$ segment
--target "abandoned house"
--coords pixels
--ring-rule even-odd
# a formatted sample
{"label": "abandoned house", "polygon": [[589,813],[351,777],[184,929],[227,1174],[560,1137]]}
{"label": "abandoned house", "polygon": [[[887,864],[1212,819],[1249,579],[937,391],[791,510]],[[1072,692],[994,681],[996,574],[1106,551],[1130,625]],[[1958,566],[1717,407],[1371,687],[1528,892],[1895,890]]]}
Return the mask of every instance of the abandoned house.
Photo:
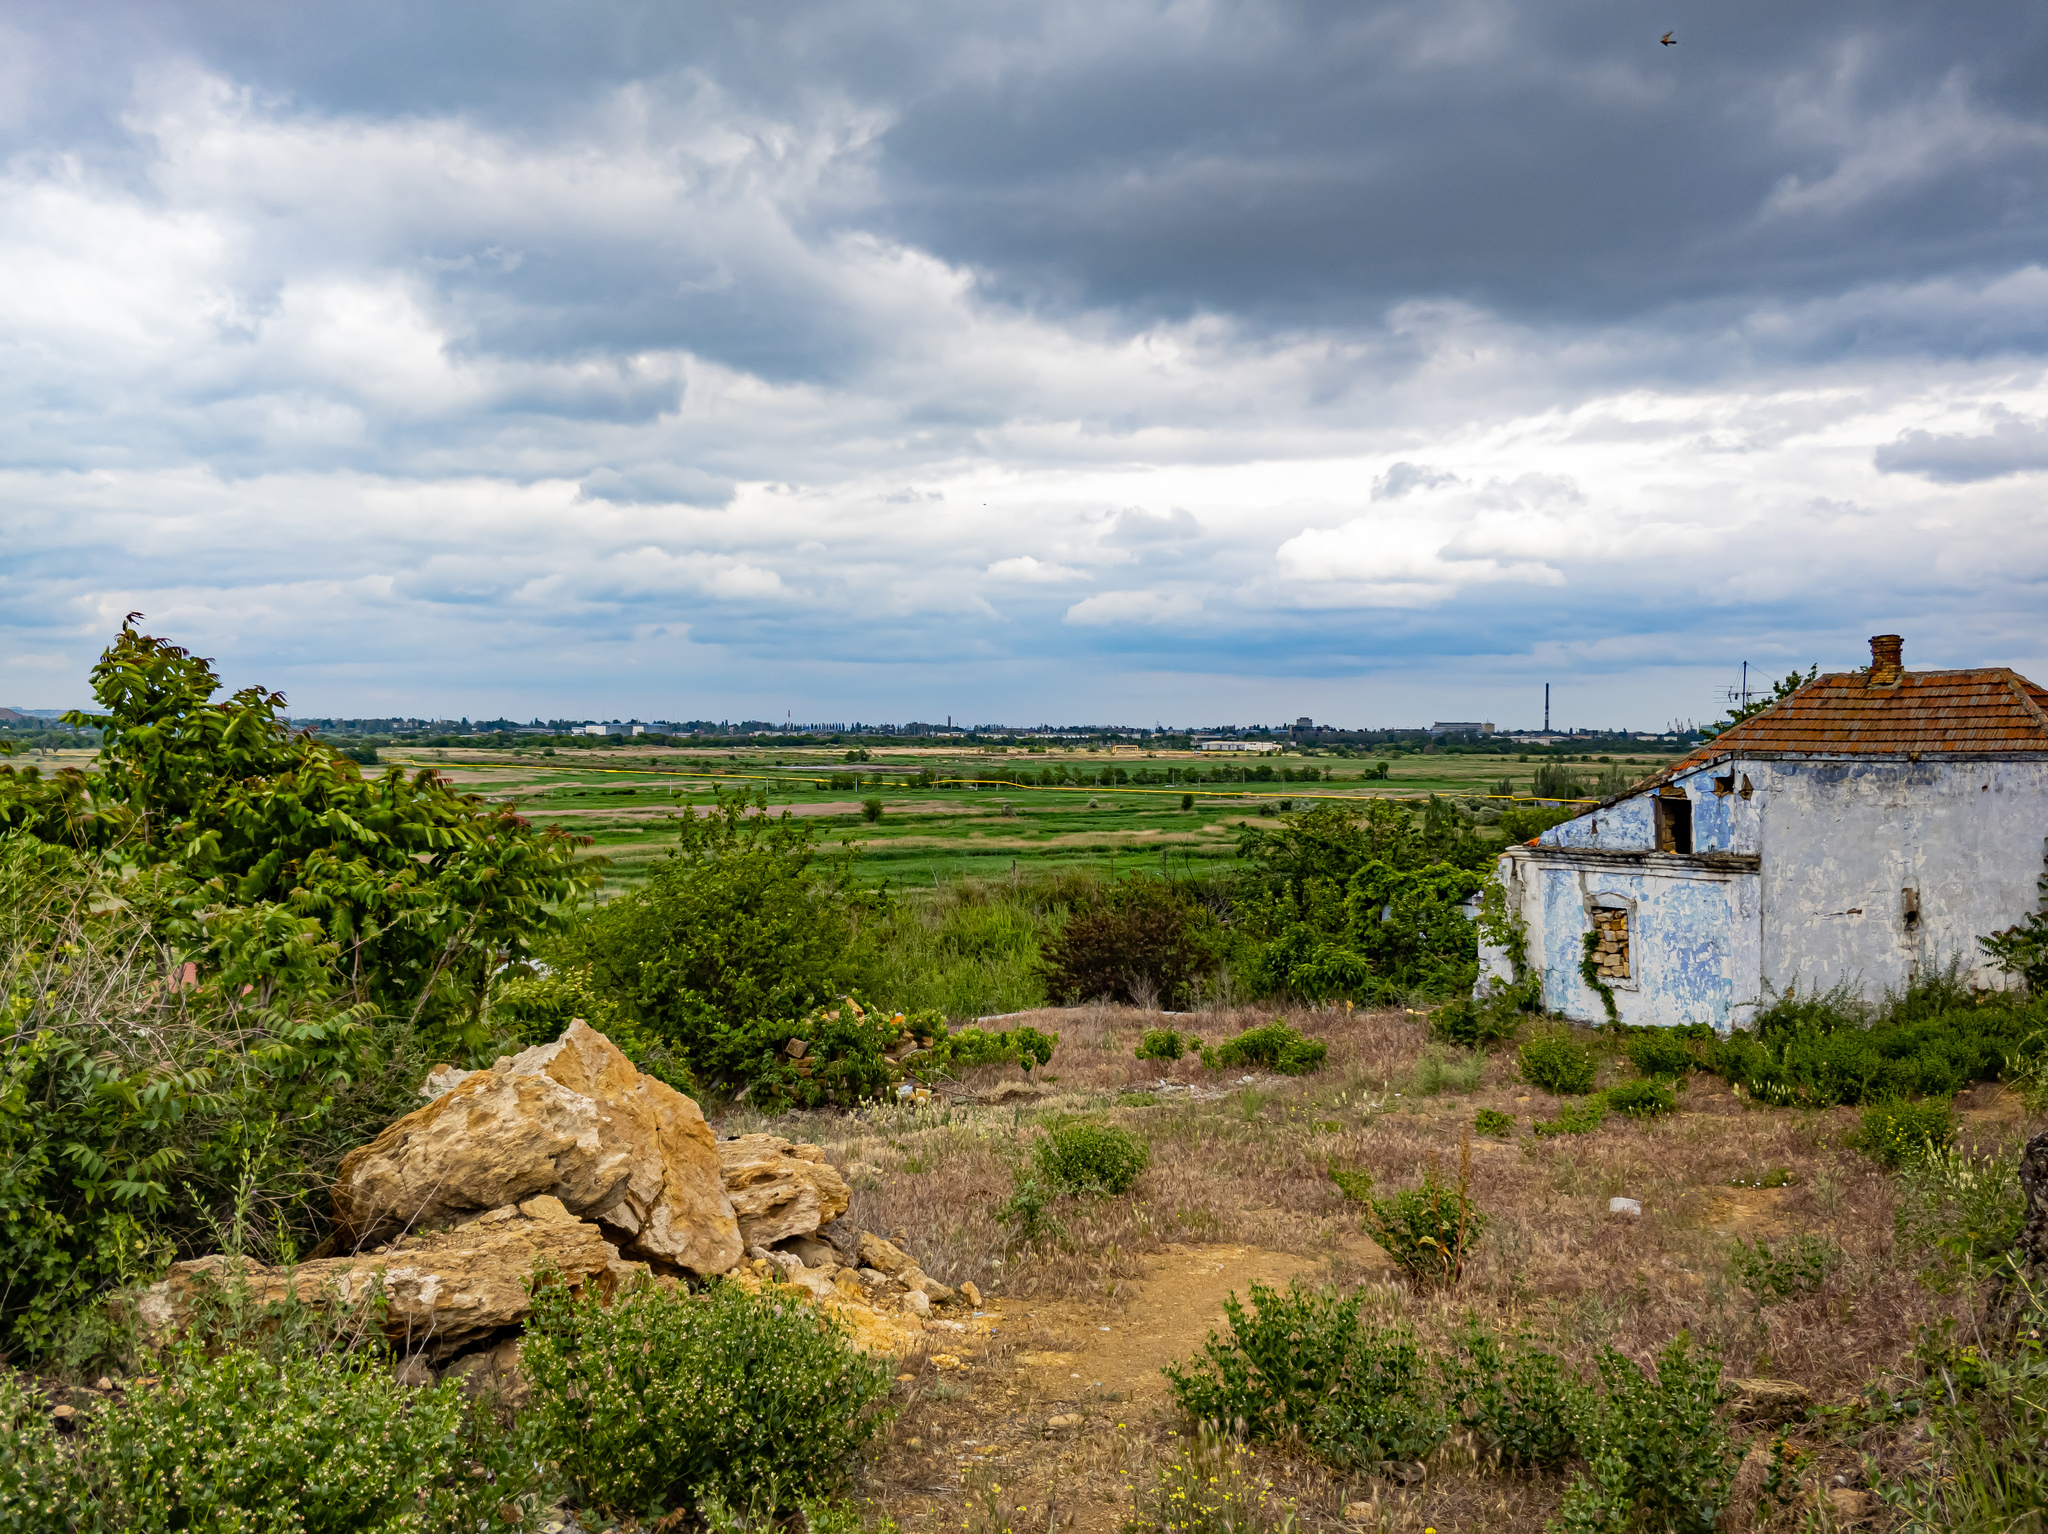
{"label": "abandoned house", "polygon": [[[1978,985],[2008,985],[1976,942],[2039,908],[2048,807],[2048,692],[2007,668],[1905,671],[1899,636],[1873,637],[1868,670],[1822,676],[1618,797],[1503,853],[1499,866],[1509,909],[1523,918],[1528,964],[1541,972],[1545,1007],[1575,1019],[1599,1023],[1608,1013],[1586,970],[1608,988],[1624,1024],[1744,1026],[1773,995],[1848,982],[1870,1000],[1953,958]],[[1482,977],[1511,977],[1509,957],[1482,944]]]}

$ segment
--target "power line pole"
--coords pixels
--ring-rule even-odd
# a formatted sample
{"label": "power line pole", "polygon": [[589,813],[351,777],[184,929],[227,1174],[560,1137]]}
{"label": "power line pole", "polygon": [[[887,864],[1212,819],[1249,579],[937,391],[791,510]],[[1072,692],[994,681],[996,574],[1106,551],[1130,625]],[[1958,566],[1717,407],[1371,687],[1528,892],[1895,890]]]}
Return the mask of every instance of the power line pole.
{"label": "power line pole", "polygon": [[1550,698],[1551,686],[1547,682],[1544,689],[1544,702],[1543,731],[1546,735],[1550,733]]}

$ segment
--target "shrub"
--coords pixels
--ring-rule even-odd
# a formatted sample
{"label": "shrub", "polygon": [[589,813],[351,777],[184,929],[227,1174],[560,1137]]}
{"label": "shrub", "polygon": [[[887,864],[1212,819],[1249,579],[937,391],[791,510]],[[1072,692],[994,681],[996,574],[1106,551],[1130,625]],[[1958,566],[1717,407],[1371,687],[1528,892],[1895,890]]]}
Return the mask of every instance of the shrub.
{"label": "shrub", "polygon": [[1016,1064],[1028,1075],[1034,1066],[1049,1063],[1058,1041],[1058,1033],[1047,1034],[1029,1026],[995,1033],[973,1028],[950,1032],[934,1020],[937,1037],[928,1056],[920,1056],[913,1063],[922,1068],[969,1067]]}
{"label": "shrub", "polygon": [[1442,1040],[1470,1048],[1483,1048],[1512,1039],[1525,1019],[1528,1010],[1519,1004],[1521,997],[1497,990],[1486,998],[1458,997],[1436,1009],[1429,1018],[1432,1031]]}
{"label": "shrub", "polygon": [[1892,1100],[1874,1104],[1864,1110],[1858,1130],[1851,1136],[1852,1146],[1887,1167],[1896,1168],[1914,1160],[1930,1150],[1945,1149],[1953,1142],[1955,1127],[1951,1104],[1947,1101],[1911,1102]]}
{"label": "shrub", "polygon": [[1510,1115],[1497,1110],[1481,1108],[1475,1116],[1475,1130],[1479,1133],[1492,1136],[1511,1136],[1515,1131],[1515,1119]]}
{"label": "shrub", "polygon": [[0,1534],[41,1534],[66,1528],[73,1512],[85,1497],[72,1457],[60,1444],[45,1403],[25,1389],[16,1373],[0,1370]]}
{"label": "shrub", "polygon": [[1059,1192],[1033,1172],[1020,1169],[1013,1175],[1012,1195],[994,1211],[997,1222],[1013,1230],[1018,1239],[1027,1243],[1063,1235],[1064,1227],[1049,1211]]}
{"label": "shrub", "polygon": [[1461,1276],[1463,1261],[1485,1228],[1485,1217],[1469,1198],[1470,1148],[1468,1141],[1461,1147],[1460,1174],[1455,1187],[1442,1183],[1434,1167],[1419,1187],[1368,1200],[1365,1229],[1419,1288],[1454,1285]]}
{"label": "shrub", "polygon": [[1901,1165],[1896,1228],[1900,1244],[1906,1250],[1937,1254],[1951,1267],[1995,1262],[2020,1240],[2026,1201],[2018,1174],[2018,1157],[2012,1154],[1974,1155],[1963,1150],[1924,1146]]}
{"label": "shrub", "polygon": [[879,798],[873,797],[862,800],[861,805],[862,817],[865,822],[872,824],[878,822],[883,817],[884,809],[883,801]]}
{"label": "shrub", "polygon": [[1255,1443],[1298,1437],[1317,1457],[1341,1466],[1375,1469],[1382,1460],[1421,1460],[1443,1440],[1447,1425],[1413,1336],[1405,1327],[1381,1328],[1361,1321],[1362,1291],[1308,1290],[1295,1283],[1283,1293],[1253,1283],[1249,1309],[1234,1293],[1223,1304],[1231,1329],[1227,1340],[1211,1334],[1199,1359],[1164,1369],[1178,1407],[1198,1422],[1212,1422]]}
{"label": "shrub", "polygon": [[537,1455],[501,1430],[491,1409],[466,1402],[458,1383],[411,1390],[392,1381],[388,1362],[376,1354],[287,1351],[273,1359],[237,1346],[213,1358],[192,1346],[172,1353],[154,1386],[131,1390],[125,1405],[98,1415],[81,1436],[79,1455],[98,1527],[147,1534],[189,1529],[291,1528],[311,1534],[476,1529],[542,1489],[535,1478]]}
{"label": "shrub", "polygon": [[1638,1072],[1645,1076],[1674,1076],[1688,1073],[1696,1068],[1697,1062],[1693,1052],[1695,1041],[1687,1031],[1662,1028],[1630,1030],[1623,1047],[1623,1052]]}
{"label": "shrub", "polygon": [[1329,1176],[1345,1199],[1370,1205],[1375,1180],[1369,1172],[1341,1170],[1333,1162],[1328,1169]]}
{"label": "shrub", "polygon": [[1604,1120],[1605,1106],[1599,1099],[1592,1099],[1579,1104],[1567,1104],[1561,1107],[1556,1118],[1532,1123],[1532,1130],[1537,1136],[1577,1135],[1596,1131]]}
{"label": "shrub", "polygon": [[1588,1398],[1577,1429],[1579,1455],[1588,1462],[1588,1474],[1575,1478],[1559,1513],[1559,1526],[1570,1534],[1649,1529],[1678,1534],[1710,1534],[1727,1502],[1735,1458],[1728,1435],[1715,1418],[1722,1397],[1717,1360],[1693,1350],[1689,1336],[1683,1333],[1661,1352],[1654,1379],[1617,1351],[1606,1350],[1599,1363],[1603,1394]]}
{"label": "shrub", "polygon": [[1830,1272],[1840,1264],[1843,1256],[1839,1247],[1824,1237],[1808,1234],[1780,1243],[1775,1249],[1760,1238],[1753,1245],[1737,1237],[1729,1254],[1730,1272],[1759,1306],[1818,1291]]}
{"label": "shrub", "polygon": [[1179,887],[1156,878],[1129,878],[1084,892],[1058,932],[1045,944],[1038,969],[1049,997],[1057,1003],[1083,1002],[1103,998],[1127,1003],[1179,1008],[1192,999],[1198,981],[1213,965],[1213,920]]}
{"label": "shrub", "polygon": [[[1135,1058],[1142,1060],[1176,1061],[1183,1057],[1187,1046],[1181,1035],[1173,1029],[1147,1029],[1135,1051]],[[1200,1050],[1199,1040],[1193,1041],[1195,1049]]]}
{"label": "shrub", "polygon": [[1518,1069],[1523,1080],[1559,1096],[1571,1096],[1591,1092],[1596,1079],[1597,1065],[1593,1051],[1564,1031],[1554,1031],[1536,1036],[1522,1044],[1518,1052]]}
{"label": "shrub", "polygon": [[543,1439],[600,1507],[645,1515],[698,1503],[710,1496],[770,1513],[825,1494],[843,1481],[854,1456],[879,1430],[891,1370],[886,1361],[854,1349],[836,1323],[805,1303],[749,1293],[734,1282],[717,1282],[699,1297],[649,1287],[605,1305],[550,1284],[537,1291],[521,1364],[534,1388],[533,1415]]}
{"label": "shrub", "polygon": [[1496,1454],[1503,1465],[1519,1468],[1558,1469],[1577,1452],[1574,1422],[1584,1414],[1588,1392],[1564,1373],[1555,1356],[1527,1348],[1508,1358],[1495,1336],[1475,1321],[1469,1321],[1455,1334],[1460,1349],[1438,1363],[1449,1407],[1459,1424],[1475,1435],[1482,1450]]}
{"label": "shrub", "polygon": [[[846,1107],[885,1095],[900,1073],[887,1054],[911,1043],[937,1048],[946,1038],[944,1021],[930,1014],[915,1016],[862,1005],[858,999],[847,995],[796,1020],[763,1019],[720,1029],[706,1037],[697,1063],[704,1077],[734,1087],[752,1104],[769,1112],[786,1107]],[[793,1039],[806,1045],[800,1057],[788,1053]]]}
{"label": "shrub", "polygon": [[1116,1195],[1125,1194],[1149,1165],[1149,1149],[1144,1141],[1122,1128],[1083,1121],[1057,1125],[1034,1149],[1034,1166],[1049,1185],[1062,1192]]}
{"label": "shrub", "polygon": [[1216,1046],[1200,1049],[1204,1066],[1211,1069],[1251,1066],[1263,1066],[1287,1075],[1307,1074],[1320,1069],[1327,1059],[1327,1046],[1323,1041],[1307,1039],[1278,1018],[1273,1023],[1247,1031]]}
{"label": "shrub", "polygon": [[1653,1079],[1637,1079],[1608,1088],[1602,1095],[1602,1103],[1607,1109],[1634,1117],[1647,1119],[1675,1113],[1677,1105],[1674,1091]]}
{"label": "shrub", "polygon": [[786,814],[770,817],[763,798],[731,793],[707,816],[687,810],[676,820],[678,846],[651,867],[646,884],[609,902],[563,938],[548,956],[554,965],[587,968],[594,985],[655,1036],[685,1051],[692,1065],[709,1079],[736,1088],[746,1080],[721,1074],[729,1058],[754,1059],[756,1039],[730,1044],[721,1035],[766,1019],[800,1018],[857,987],[868,961],[857,934],[857,917],[875,901],[852,890],[846,868],[821,865],[816,827]]}

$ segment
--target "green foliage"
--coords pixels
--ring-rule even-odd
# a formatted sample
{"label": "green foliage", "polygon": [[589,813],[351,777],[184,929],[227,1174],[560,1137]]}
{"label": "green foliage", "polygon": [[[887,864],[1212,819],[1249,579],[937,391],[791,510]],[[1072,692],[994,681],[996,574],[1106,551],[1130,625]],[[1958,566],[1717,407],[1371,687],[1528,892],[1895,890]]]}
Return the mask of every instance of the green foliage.
{"label": "green foliage", "polygon": [[488,1019],[491,1029],[519,1048],[553,1042],[577,1018],[607,1036],[643,1074],[650,1075],[693,1097],[700,1092],[684,1051],[647,1032],[636,1020],[626,1015],[615,998],[600,991],[588,967],[564,967],[541,974],[528,974],[501,981],[491,992]]}
{"label": "green foliage", "polygon": [[1135,1057],[1142,1060],[1177,1061],[1189,1052],[1198,1053],[1203,1048],[1201,1039],[1192,1035],[1183,1035],[1173,1029],[1149,1029],[1144,1031],[1140,1042],[1135,1051]]}
{"label": "green foliage", "polygon": [[26,1389],[12,1370],[0,1372],[0,1534],[45,1534],[66,1529],[85,1496],[73,1459],[57,1438],[46,1405]]}
{"label": "green foliage", "polygon": [[1851,1138],[1852,1146],[1883,1165],[1894,1168],[1913,1161],[1929,1151],[1944,1149],[1952,1143],[1956,1129],[1951,1105],[1948,1101],[1909,1102],[1895,1099],[1876,1103],[1864,1110],[1858,1129]]}
{"label": "green foliage", "polygon": [[871,797],[861,801],[862,818],[867,823],[872,824],[878,822],[882,819],[884,811],[883,801],[877,797]]}
{"label": "green foliage", "polygon": [[1477,836],[1470,821],[1445,800],[1431,799],[1419,831],[1408,808],[1385,801],[1368,801],[1363,807],[1327,802],[1282,818],[1279,831],[1248,828],[1240,835],[1240,855],[1256,867],[1238,908],[1243,947],[1238,962],[1239,978],[1256,993],[1387,1002],[1414,990],[1445,997],[1469,991],[1477,972],[1477,934],[1464,905],[1485,883],[1478,871],[1491,863],[1495,844]]}
{"label": "green foliage", "polygon": [[720,794],[716,809],[702,816],[686,808],[677,821],[678,846],[654,865],[644,886],[601,907],[563,938],[549,958],[554,963],[588,970],[594,982],[652,1035],[679,1049],[707,1079],[738,1087],[747,1077],[730,1074],[733,1061],[754,1061],[760,1039],[726,1037],[766,1019],[801,1018],[855,987],[865,965],[859,922],[876,902],[851,890],[847,868],[822,866],[814,828],[787,813],[770,817],[763,797]]}
{"label": "green foliage", "polygon": [[1923,1330],[1914,1354],[1924,1381],[1926,1449],[1898,1478],[1874,1482],[1881,1503],[1902,1517],[1899,1526],[1913,1534],[2009,1534],[2048,1525],[2048,1334],[2048,1304],[2036,1282],[2015,1274],[2015,1326],[1990,1347],[1957,1344],[1952,1327]]}
{"label": "green foliage", "polygon": [[1192,999],[1198,982],[1215,965],[1213,917],[1176,885],[1149,878],[1129,878],[1088,894],[1045,945],[1039,969],[1048,995],[1056,1002],[1081,1002],[1099,998],[1179,1009]]}
{"label": "green foliage", "polygon": [[1231,1330],[1227,1340],[1211,1334],[1199,1359],[1164,1369],[1178,1407],[1197,1422],[1210,1422],[1253,1443],[1298,1440],[1320,1459],[1342,1467],[1372,1469],[1384,1460],[1419,1460],[1444,1439],[1448,1425],[1412,1333],[1404,1327],[1381,1328],[1360,1319],[1364,1293],[1307,1290],[1296,1283],[1283,1293],[1253,1283],[1249,1309],[1234,1293],[1223,1303]]}
{"label": "green foliage", "polygon": [[1597,952],[1600,936],[1598,928],[1590,928],[1583,936],[1583,955],[1580,965],[1580,973],[1583,981],[1600,999],[1609,1025],[1619,1024],[1619,1013],[1612,987],[1605,982],[1598,965]]}
{"label": "green foliage", "polygon": [[1371,1200],[1374,1180],[1370,1172],[1341,1170],[1333,1162],[1328,1169],[1329,1175],[1344,1198],[1355,1202],[1369,1204]]}
{"label": "green foliage", "polygon": [[1369,1200],[1363,1227],[1418,1288],[1450,1287],[1460,1279],[1465,1260],[1486,1226],[1486,1217],[1470,1199],[1470,1143],[1462,1147],[1459,1181],[1454,1186],[1443,1182],[1433,1167],[1420,1186]]}
{"label": "green foliage", "polygon": [[1476,1114],[1474,1127],[1477,1132],[1484,1135],[1503,1137],[1511,1136],[1515,1131],[1515,1119],[1510,1115],[1497,1110],[1481,1108]]}
{"label": "green foliage", "polygon": [[457,1383],[410,1390],[393,1382],[388,1361],[373,1352],[286,1351],[271,1357],[239,1346],[213,1357],[187,1346],[160,1365],[157,1384],[131,1390],[125,1406],[96,1415],[80,1435],[79,1473],[91,1505],[82,1527],[145,1534],[194,1529],[335,1534],[476,1530],[508,1503],[534,1510],[538,1456],[499,1426],[491,1410],[468,1403]]}
{"label": "green foliage", "polygon": [[456,792],[431,769],[407,778],[395,768],[374,779],[282,718],[283,696],[253,686],[215,703],[220,681],[206,661],[134,629],[130,621],[93,668],[93,686],[104,715],[68,717],[102,731],[98,772],[42,783],[0,769],[0,829],[113,855],[136,873],[123,893],[165,942],[206,966],[233,911],[249,912],[236,951],[253,959],[253,932],[309,950],[334,945],[325,962],[350,999],[442,1032],[452,1053],[479,1048],[485,989],[496,966],[524,959],[536,939],[596,885],[600,868],[576,855],[587,839],[534,830],[509,808]]}
{"label": "green foliage", "polygon": [[1896,1229],[1901,1249],[1927,1254],[1935,1267],[1956,1271],[1993,1264],[2015,1247],[2021,1235],[2026,1203],[2018,1175],[2018,1157],[2012,1153],[1982,1155],[1923,1141],[1917,1151],[1903,1160],[1899,1169]]}
{"label": "green foliage", "polygon": [[1676,1076],[1686,1074],[1697,1068],[1698,1063],[1694,1051],[1702,1043],[1712,1043],[1712,1029],[1706,1025],[1683,1028],[1645,1028],[1628,1030],[1623,1047],[1624,1055],[1643,1076]]}
{"label": "green foliage", "polygon": [[[1047,1034],[1027,1025],[1012,1030],[992,1031],[970,1028],[948,1033],[943,1024],[933,1023],[940,1036],[929,1059],[933,1068],[1015,1064],[1028,1075],[1033,1067],[1049,1063],[1058,1043],[1058,1033]],[[916,1063],[921,1070],[925,1064],[925,1057],[919,1057]]]}
{"label": "green foliage", "polygon": [[1113,1126],[1078,1120],[1056,1126],[1034,1147],[1033,1162],[1037,1173],[1051,1189],[1070,1194],[1122,1195],[1151,1164],[1147,1143],[1129,1131]]}
{"label": "green foliage", "polygon": [[1518,1052],[1518,1069],[1523,1080],[1555,1095],[1568,1097],[1592,1091],[1597,1075],[1597,1062],[1593,1050],[1562,1029],[1533,1036],[1522,1044]]}
{"label": "green foliage", "polygon": [[1737,1237],[1728,1258],[1731,1274],[1759,1306],[1814,1293],[1843,1259],[1839,1246],[1825,1237],[1808,1234],[1787,1240],[1774,1247],[1759,1238],[1753,1245]]}
{"label": "green foliage", "polygon": [[1718,1360],[1695,1350],[1683,1332],[1660,1354],[1654,1379],[1620,1353],[1606,1349],[1598,1364],[1603,1394],[1589,1397],[1577,1428],[1578,1455],[1587,1462],[1587,1473],[1574,1479],[1552,1528],[1567,1534],[1621,1534],[1633,1530],[1667,1531],[1671,1534],[1710,1534],[1727,1502],[1737,1455],[1715,1412],[1722,1399]]}
{"label": "green foliage", "polygon": [[1554,1355],[1523,1347],[1509,1357],[1496,1337],[1475,1321],[1469,1321],[1455,1334],[1459,1349],[1438,1363],[1449,1408],[1457,1423],[1475,1436],[1482,1453],[1495,1454],[1502,1465],[1515,1468],[1558,1469],[1576,1453],[1575,1425],[1589,1406],[1589,1392],[1564,1372]]}
{"label": "green foliage", "polygon": [[1064,1232],[1064,1225],[1049,1212],[1061,1191],[1033,1171],[1019,1168],[1013,1176],[1012,1195],[994,1211],[997,1222],[1011,1229],[1019,1240],[1028,1243],[1061,1236]]}
{"label": "green foliage", "polygon": [[[944,1021],[931,1014],[915,1016],[864,1005],[855,997],[846,995],[795,1020],[762,1019],[718,1030],[702,1047],[697,1066],[707,1078],[726,1084],[765,1112],[786,1108],[851,1107],[863,1101],[883,1097],[903,1073],[887,1054],[918,1046],[931,1053],[905,1057],[902,1069],[936,1070],[945,1063],[946,1031]],[[790,1053],[791,1041],[803,1041],[801,1056]]]}
{"label": "green foliage", "polygon": [[1816,1106],[1881,1102],[1893,1098],[1948,1097],[1971,1081],[1992,1080],[2028,1056],[2028,1040],[2048,1019],[2048,998],[2024,999],[2001,993],[1973,997],[1953,968],[1925,977],[1875,1010],[1863,1004],[1846,983],[1828,992],[1787,993],[1758,1015],[1754,1026],[1706,1049],[1707,1066],[1763,1103]]}
{"label": "green foliage", "polygon": [[1496,987],[1482,996],[1459,996],[1431,1012],[1430,1028],[1442,1040],[1478,1050],[1513,1039],[1534,1007],[1535,986]]}
{"label": "green foliage", "polygon": [[1672,1089],[1653,1079],[1638,1079],[1611,1086],[1601,1094],[1602,1104],[1606,1109],[1636,1118],[1647,1119],[1674,1114],[1677,1107],[1676,1096]]}
{"label": "green foliage", "polygon": [[857,1351],[832,1321],[805,1303],[752,1294],[730,1282],[716,1282],[701,1296],[648,1287],[607,1304],[571,1298],[558,1284],[540,1288],[522,1354],[522,1368],[533,1386],[537,1433],[600,1507],[645,1515],[698,1504],[707,1496],[772,1512],[826,1494],[845,1479],[854,1457],[880,1429],[890,1370],[885,1360]]}
{"label": "green foliage", "polygon": [[1539,1137],[1586,1134],[1597,1131],[1605,1119],[1605,1104],[1596,1097],[1577,1104],[1564,1104],[1555,1119],[1532,1122],[1532,1131]]}
{"label": "green foliage", "polygon": [[1008,1013],[1046,1005],[1047,997],[1038,968],[1042,941],[1050,937],[1081,891],[1095,888],[1095,882],[1056,873],[1013,881],[957,882],[927,900],[898,899],[863,928],[873,941],[872,994],[891,996],[906,1012],[936,1011],[952,1018]]}
{"label": "green foliage", "polygon": [[1253,1066],[1265,1067],[1286,1075],[1301,1075],[1320,1070],[1327,1058],[1327,1045],[1322,1041],[1308,1039],[1278,1018],[1270,1024],[1247,1030],[1234,1038],[1200,1050],[1203,1066],[1213,1069]]}
{"label": "green foliage", "polygon": [[1577,817],[1583,806],[1553,807],[1516,805],[1502,809],[1499,822],[1500,829],[1509,843],[1524,843],[1539,837],[1542,832]]}

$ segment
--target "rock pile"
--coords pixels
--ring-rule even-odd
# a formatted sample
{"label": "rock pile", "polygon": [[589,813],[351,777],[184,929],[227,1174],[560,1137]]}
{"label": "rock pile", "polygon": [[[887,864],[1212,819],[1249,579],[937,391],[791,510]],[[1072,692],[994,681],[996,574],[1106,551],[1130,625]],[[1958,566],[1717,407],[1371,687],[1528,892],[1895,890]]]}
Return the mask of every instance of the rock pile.
{"label": "rock pile", "polygon": [[239,1282],[256,1302],[329,1300],[351,1305],[382,1289],[386,1331],[405,1357],[406,1378],[424,1381],[440,1369],[517,1398],[517,1330],[530,1312],[530,1284],[536,1269],[549,1268],[575,1291],[608,1298],[637,1284],[669,1284],[728,1273],[747,1285],[787,1282],[848,1325],[860,1345],[893,1353],[914,1345],[926,1327],[965,1331],[965,1323],[933,1316],[934,1307],[981,1304],[971,1283],[955,1290],[929,1277],[900,1246],[845,1222],[851,1190],[817,1146],[761,1133],[717,1141],[695,1102],[658,1080],[642,1076],[608,1039],[578,1020],[557,1040],[471,1073],[438,1066],[428,1083],[440,1093],[344,1159],[333,1194],[337,1221],[353,1254],[321,1257],[284,1271],[215,1255],[177,1264],[138,1306],[144,1323],[161,1334],[182,1324],[209,1288]]}

